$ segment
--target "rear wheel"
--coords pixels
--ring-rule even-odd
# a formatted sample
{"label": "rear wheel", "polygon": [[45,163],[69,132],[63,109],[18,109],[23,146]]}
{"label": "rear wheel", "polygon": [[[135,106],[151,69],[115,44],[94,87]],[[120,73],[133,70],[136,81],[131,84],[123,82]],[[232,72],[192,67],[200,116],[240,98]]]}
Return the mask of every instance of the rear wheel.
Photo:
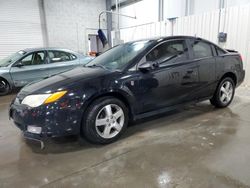
{"label": "rear wheel", "polygon": [[233,80],[229,77],[227,77],[222,80],[219,85],[215,92],[215,93],[212,99],[210,99],[211,104],[215,106],[215,107],[222,108],[227,107],[232,101],[234,97],[235,89],[235,84]]}
{"label": "rear wheel", "polygon": [[1,96],[5,95],[9,93],[10,89],[9,83],[3,79],[0,78],[0,96]]}
{"label": "rear wheel", "polygon": [[106,97],[95,100],[89,107],[86,112],[82,127],[82,131],[83,135],[88,141],[99,144],[107,144],[116,141],[125,130],[127,126],[128,122],[128,110],[126,106],[125,106],[123,102],[113,97]]}

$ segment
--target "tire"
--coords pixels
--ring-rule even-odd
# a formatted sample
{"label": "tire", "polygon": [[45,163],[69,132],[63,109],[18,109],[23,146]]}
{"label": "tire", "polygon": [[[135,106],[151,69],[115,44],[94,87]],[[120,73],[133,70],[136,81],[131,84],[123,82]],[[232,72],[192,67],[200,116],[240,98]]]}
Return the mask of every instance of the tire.
{"label": "tire", "polygon": [[89,106],[85,113],[82,126],[81,135],[85,138],[92,143],[99,144],[108,144],[113,142],[117,140],[122,134],[126,129],[129,120],[128,111],[127,107],[125,106],[123,102],[113,97],[104,97],[96,100]]}
{"label": "tire", "polygon": [[0,79],[0,96],[2,96],[7,95],[10,91],[10,86],[8,82],[3,79]]}
{"label": "tire", "polygon": [[216,90],[212,99],[210,99],[210,103],[216,107],[219,108],[224,108],[230,105],[234,97],[235,91],[235,83],[230,77],[226,77],[221,81]]}

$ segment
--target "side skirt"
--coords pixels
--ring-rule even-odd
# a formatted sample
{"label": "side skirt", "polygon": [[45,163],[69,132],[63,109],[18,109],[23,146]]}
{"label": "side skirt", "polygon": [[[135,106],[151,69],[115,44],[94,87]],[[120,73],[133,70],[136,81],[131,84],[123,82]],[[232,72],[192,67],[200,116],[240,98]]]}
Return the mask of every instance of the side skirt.
{"label": "side skirt", "polygon": [[181,107],[190,105],[198,103],[203,101],[208,100],[212,98],[212,96],[204,98],[203,98],[193,101],[180,104],[168,107],[162,108],[161,109],[148,112],[136,115],[135,114],[133,120],[135,121],[141,119],[152,116],[164,113],[177,109],[181,108]]}

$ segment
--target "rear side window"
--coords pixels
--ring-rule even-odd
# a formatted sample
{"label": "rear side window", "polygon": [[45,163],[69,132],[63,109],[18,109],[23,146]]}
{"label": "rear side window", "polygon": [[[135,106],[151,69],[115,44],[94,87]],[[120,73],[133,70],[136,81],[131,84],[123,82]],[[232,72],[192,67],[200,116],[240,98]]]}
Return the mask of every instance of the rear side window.
{"label": "rear side window", "polygon": [[200,58],[210,57],[214,55],[212,53],[212,49],[210,45],[210,44],[207,43],[202,41],[196,40],[198,41],[196,41],[192,44],[193,54],[194,52],[194,57],[195,59]]}
{"label": "rear side window", "polygon": [[61,62],[70,61],[77,59],[77,58],[74,54],[62,51],[48,51],[48,53],[50,60],[51,63]]}

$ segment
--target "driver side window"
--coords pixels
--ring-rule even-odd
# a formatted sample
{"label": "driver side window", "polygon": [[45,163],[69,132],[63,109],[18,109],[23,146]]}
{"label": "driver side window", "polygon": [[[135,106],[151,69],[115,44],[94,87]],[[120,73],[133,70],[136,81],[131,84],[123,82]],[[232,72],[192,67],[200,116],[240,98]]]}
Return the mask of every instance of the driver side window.
{"label": "driver side window", "polygon": [[44,64],[45,60],[45,56],[44,52],[36,52],[32,53],[22,59],[21,62],[24,66],[37,65]]}
{"label": "driver side window", "polygon": [[155,48],[148,54],[146,56],[146,61],[150,61],[157,62],[160,64],[166,63],[167,64],[175,63],[180,61],[185,60],[188,58],[188,50],[187,48],[184,40],[176,40],[167,42],[161,44]]}

